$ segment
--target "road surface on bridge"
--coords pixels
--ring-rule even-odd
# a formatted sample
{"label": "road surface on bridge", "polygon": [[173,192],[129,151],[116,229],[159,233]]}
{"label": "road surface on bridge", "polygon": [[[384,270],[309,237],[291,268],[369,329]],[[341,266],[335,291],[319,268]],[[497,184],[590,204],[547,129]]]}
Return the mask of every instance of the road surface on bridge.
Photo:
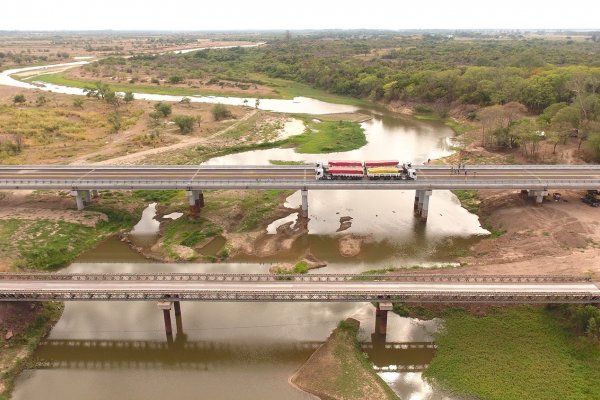
{"label": "road surface on bridge", "polygon": [[0,166],[0,189],[137,189],[154,188],[173,189],[264,188],[297,189],[301,188],[322,189],[400,189],[507,188],[537,189],[554,188],[594,189],[600,187],[600,165],[468,165],[458,173],[455,166],[417,165],[418,181],[371,181],[366,179],[355,181],[316,181],[314,174],[314,166],[304,166],[80,166]]}
{"label": "road surface on bridge", "polygon": [[279,280],[267,282],[246,281],[242,282],[206,281],[102,281],[34,280],[8,280],[0,279],[0,300],[160,300],[166,298],[184,300],[231,301],[375,301],[379,300],[422,301],[426,299],[433,301],[451,302],[456,301],[545,303],[552,302],[600,302],[600,289],[592,282],[535,283],[478,283],[442,282],[354,281],[324,282],[311,282]]}

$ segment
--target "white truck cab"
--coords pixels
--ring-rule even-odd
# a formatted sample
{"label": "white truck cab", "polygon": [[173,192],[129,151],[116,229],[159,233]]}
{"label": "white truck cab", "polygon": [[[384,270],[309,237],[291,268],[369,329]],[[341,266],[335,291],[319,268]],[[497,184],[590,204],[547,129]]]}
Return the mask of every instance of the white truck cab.
{"label": "white truck cab", "polygon": [[320,180],[324,178],[324,169],[323,164],[322,162],[318,162],[317,164],[316,162],[315,172],[315,176],[316,180]]}

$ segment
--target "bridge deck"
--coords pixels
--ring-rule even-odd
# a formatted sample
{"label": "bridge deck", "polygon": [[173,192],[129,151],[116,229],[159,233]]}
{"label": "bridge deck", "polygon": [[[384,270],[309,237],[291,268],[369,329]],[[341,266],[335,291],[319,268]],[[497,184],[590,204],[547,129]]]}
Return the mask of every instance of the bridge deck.
{"label": "bridge deck", "polygon": [[[449,303],[472,302],[499,303],[600,303],[600,290],[594,283],[583,281],[547,282],[466,282],[412,281],[365,280],[365,275],[348,275],[349,280],[329,281],[314,281],[288,280],[286,276],[269,281],[254,279],[232,281],[199,279],[195,280],[74,280],[38,279],[27,277],[21,280],[15,279],[15,275],[8,275],[6,279],[0,279],[0,300],[10,301],[31,300],[157,300],[170,299],[204,301],[391,301],[414,302],[445,302]],[[247,277],[259,277],[263,275],[251,275]]]}
{"label": "bridge deck", "polygon": [[301,188],[320,189],[441,189],[468,188],[522,188],[526,189],[567,188],[592,189],[600,187],[600,165],[516,165],[508,166],[470,165],[466,167],[467,173],[454,174],[450,166],[418,165],[418,181],[317,181],[314,177],[314,168],[310,166],[127,166],[0,166],[0,189],[150,189],[154,188],[173,189],[297,189]]}

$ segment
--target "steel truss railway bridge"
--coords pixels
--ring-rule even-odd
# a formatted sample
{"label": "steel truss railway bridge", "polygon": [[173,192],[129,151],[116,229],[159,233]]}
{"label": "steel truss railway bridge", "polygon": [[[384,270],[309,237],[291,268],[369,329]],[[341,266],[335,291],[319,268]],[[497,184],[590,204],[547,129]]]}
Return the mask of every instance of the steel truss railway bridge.
{"label": "steel truss railway bridge", "polygon": [[308,216],[308,190],[415,190],[414,212],[424,220],[428,219],[429,199],[433,190],[472,189],[513,189],[526,190],[540,205],[550,189],[600,189],[600,165],[479,165],[455,166],[421,165],[414,166],[417,170],[418,179],[414,181],[374,180],[316,180],[313,165],[289,166],[82,166],[0,166],[0,189],[32,189],[36,190],[51,189],[70,190],[76,201],[78,209],[83,209],[100,190],[163,189],[186,190],[193,213],[197,214],[204,203],[203,189],[286,189],[301,190],[303,216]]}
{"label": "steel truss railway bridge", "polygon": [[376,333],[385,334],[387,330],[387,312],[393,309],[393,302],[422,303],[480,303],[491,304],[600,303],[600,288],[587,277],[555,276],[502,276],[438,275],[420,274],[398,275],[322,274],[290,275],[255,274],[188,274],[184,273],[162,274],[49,274],[4,273],[0,275],[0,301],[156,301],[163,312],[167,337],[172,336],[170,309],[174,307],[176,319],[181,317],[180,301],[273,302],[373,302],[377,304],[375,326]]}

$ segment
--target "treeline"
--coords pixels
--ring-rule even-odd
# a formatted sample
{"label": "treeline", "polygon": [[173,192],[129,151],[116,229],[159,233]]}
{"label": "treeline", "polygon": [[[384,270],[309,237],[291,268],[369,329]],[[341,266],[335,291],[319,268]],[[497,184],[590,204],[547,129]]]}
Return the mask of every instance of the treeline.
{"label": "treeline", "polygon": [[184,79],[225,79],[259,84],[260,75],[297,81],[341,95],[387,101],[401,100],[405,101],[451,103],[456,101],[484,106],[515,101],[526,105],[530,111],[540,113],[551,104],[572,101],[576,93],[567,84],[574,75],[587,74],[594,80],[600,80],[600,44],[591,41],[581,42],[538,40],[453,40],[434,38],[390,37],[385,38],[332,40],[305,38],[276,41],[264,47],[208,50],[182,55],[169,54],[140,56],[129,59],[110,58],[86,67],[103,75],[113,73],[146,74],[167,80],[174,76]]}
{"label": "treeline", "polygon": [[[578,137],[580,145],[588,138],[587,147],[594,156],[600,158],[600,46],[596,41],[495,39],[457,40],[440,36],[398,37],[390,35],[364,39],[360,38],[316,39],[311,37],[282,39],[258,48],[238,48],[200,51],[183,55],[147,55],[130,58],[109,58],[87,67],[99,75],[126,73],[134,75],[140,73],[170,81],[184,82],[188,79],[204,79],[212,83],[220,79],[248,83],[269,83],[269,78],[278,78],[300,82],[337,94],[386,102],[398,101],[435,105],[434,109],[443,113],[456,104],[468,104],[487,108],[469,116],[482,121],[482,141],[484,145],[507,147],[527,146],[523,149],[534,158],[541,140],[548,140],[553,144],[565,143],[571,135]],[[526,113],[539,114],[537,121],[523,121]]]}

